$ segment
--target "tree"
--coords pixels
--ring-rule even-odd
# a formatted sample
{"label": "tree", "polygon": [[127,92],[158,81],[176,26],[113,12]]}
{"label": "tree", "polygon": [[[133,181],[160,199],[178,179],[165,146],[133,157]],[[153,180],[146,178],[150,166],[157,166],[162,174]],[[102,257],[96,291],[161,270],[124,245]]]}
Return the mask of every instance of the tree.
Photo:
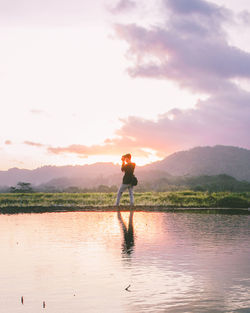
{"label": "tree", "polygon": [[24,182],[18,182],[16,186],[17,187],[10,187],[10,192],[33,192],[33,189],[30,183]]}

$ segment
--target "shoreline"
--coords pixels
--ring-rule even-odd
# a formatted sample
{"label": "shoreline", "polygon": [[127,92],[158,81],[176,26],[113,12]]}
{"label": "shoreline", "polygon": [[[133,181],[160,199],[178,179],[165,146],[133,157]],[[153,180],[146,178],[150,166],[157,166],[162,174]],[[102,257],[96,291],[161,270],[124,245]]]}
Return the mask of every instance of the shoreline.
{"label": "shoreline", "polygon": [[166,213],[170,212],[175,213],[195,213],[218,214],[239,214],[250,215],[250,208],[240,208],[218,207],[194,207],[196,206],[188,207],[150,205],[137,205],[132,207],[130,206],[122,206],[117,207],[108,205],[109,206],[87,206],[89,205],[81,206],[62,206],[58,205],[56,206],[6,206],[0,207],[0,214],[9,214],[40,213],[46,213],[85,212],[115,212],[119,211],[128,212],[132,210],[136,212],[158,212]]}

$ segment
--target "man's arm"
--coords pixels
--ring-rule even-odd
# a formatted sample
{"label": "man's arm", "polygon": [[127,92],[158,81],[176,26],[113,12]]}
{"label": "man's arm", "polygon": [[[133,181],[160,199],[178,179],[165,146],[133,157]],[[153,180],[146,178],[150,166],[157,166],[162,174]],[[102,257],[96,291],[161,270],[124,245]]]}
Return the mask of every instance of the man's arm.
{"label": "man's arm", "polygon": [[122,161],[121,171],[125,171],[125,161]]}

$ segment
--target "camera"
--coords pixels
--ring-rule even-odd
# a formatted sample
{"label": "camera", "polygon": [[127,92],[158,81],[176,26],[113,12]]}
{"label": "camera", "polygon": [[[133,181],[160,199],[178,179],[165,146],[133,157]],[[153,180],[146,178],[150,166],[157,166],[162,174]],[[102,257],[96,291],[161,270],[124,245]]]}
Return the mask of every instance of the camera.
{"label": "camera", "polygon": [[130,160],[131,160],[131,154],[129,153],[124,155],[123,155],[121,159],[123,161],[125,161],[126,158]]}

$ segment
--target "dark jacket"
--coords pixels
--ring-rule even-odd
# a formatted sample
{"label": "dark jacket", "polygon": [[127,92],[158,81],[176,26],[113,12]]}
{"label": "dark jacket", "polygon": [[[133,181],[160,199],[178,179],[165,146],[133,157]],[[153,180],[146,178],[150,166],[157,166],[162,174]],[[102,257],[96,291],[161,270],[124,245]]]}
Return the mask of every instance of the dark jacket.
{"label": "dark jacket", "polygon": [[134,172],[135,167],[135,163],[131,163],[123,165],[122,164],[121,170],[125,173],[123,177],[123,184],[131,184]]}

